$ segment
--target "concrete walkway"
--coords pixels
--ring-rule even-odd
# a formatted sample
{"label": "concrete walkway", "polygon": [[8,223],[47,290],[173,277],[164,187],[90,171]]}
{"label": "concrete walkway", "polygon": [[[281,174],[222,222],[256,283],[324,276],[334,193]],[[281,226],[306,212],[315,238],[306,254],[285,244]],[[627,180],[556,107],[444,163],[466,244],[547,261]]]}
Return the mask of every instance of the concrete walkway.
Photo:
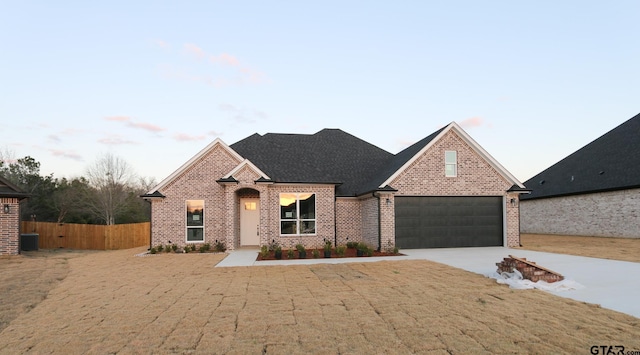
{"label": "concrete walkway", "polygon": [[244,249],[233,251],[215,267],[290,265],[304,265],[326,263],[370,262],[400,260],[428,260],[448,265],[486,276],[493,274],[497,268],[495,264],[509,255],[526,258],[544,267],[560,273],[568,280],[575,281],[585,287],[581,289],[564,291],[550,291],[550,293],[563,297],[595,304],[640,318],[640,304],[637,300],[640,295],[640,263],[566,255],[500,247],[487,247],[483,248],[410,249],[400,250],[405,256],[389,257],[342,258],[319,259],[256,261],[258,250]]}

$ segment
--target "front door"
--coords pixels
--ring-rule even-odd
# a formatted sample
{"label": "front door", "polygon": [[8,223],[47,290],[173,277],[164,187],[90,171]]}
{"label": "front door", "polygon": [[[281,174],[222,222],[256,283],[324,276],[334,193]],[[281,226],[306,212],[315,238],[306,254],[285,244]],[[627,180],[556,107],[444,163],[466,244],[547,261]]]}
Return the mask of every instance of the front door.
{"label": "front door", "polygon": [[240,198],[240,242],[241,246],[256,246],[260,245],[259,230],[260,217],[259,212],[259,199],[253,198]]}

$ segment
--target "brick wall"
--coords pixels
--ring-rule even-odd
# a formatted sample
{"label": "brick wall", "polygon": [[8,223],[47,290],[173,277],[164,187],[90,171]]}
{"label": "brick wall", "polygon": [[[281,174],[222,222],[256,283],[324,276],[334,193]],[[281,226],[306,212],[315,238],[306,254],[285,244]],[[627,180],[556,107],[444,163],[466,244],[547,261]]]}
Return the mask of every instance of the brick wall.
{"label": "brick wall", "polygon": [[[517,194],[507,196],[506,192],[512,185],[461,138],[454,131],[450,131],[439,140],[421,157],[416,160],[407,169],[391,182],[391,186],[399,191],[394,195],[455,196],[503,196],[518,199]],[[504,206],[506,213],[506,234],[508,246],[519,246],[519,216],[517,200],[516,205],[512,206],[508,203]],[[457,177],[445,177],[445,166],[444,155],[447,150],[457,150]],[[392,238],[383,235],[383,240]]]}
{"label": "brick wall", "polygon": [[344,245],[348,242],[358,242],[362,241],[362,205],[359,199],[352,197],[348,198],[336,198],[336,236],[338,245]]}
{"label": "brick wall", "polygon": [[521,227],[523,233],[611,237],[640,238],[640,189],[631,189],[618,191],[532,200],[520,201]]}
{"label": "brick wall", "polygon": [[215,146],[212,150],[195,162],[185,171],[166,186],[160,192],[167,198],[152,201],[152,245],[175,243],[180,246],[186,245],[186,200],[205,200],[204,213],[205,242],[214,244],[216,238],[225,238],[229,227],[225,218],[228,209],[233,208],[228,202],[224,187],[214,181],[220,178],[237,166],[240,162],[220,146]]}
{"label": "brick wall", "polygon": [[378,220],[379,216],[378,201],[377,197],[369,196],[361,200],[361,209],[362,231],[362,241],[368,245],[377,249],[379,246],[379,225]]}
{"label": "brick wall", "polygon": [[[0,198],[0,255],[15,255],[19,254],[19,235],[20,231],[19,220],[20,215],[19,208],[19,202],[17,198]],[[9,205],[10,212],[7,214],[3,212],[4,205]]]}

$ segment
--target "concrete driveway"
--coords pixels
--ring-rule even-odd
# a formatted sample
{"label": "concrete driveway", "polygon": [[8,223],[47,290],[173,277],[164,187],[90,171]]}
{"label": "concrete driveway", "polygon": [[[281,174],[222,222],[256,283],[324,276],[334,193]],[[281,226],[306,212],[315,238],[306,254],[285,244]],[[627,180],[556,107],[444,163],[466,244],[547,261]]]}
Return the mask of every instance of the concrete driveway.
{"label": "concrete driveway", "polygon": [[328,263],[363,262],[421,259],[437,262],[486,276],[493,274],[497,268],[495,264],[509,255],[526,258],[544,267],[560,273],[568,280],[574,281],[585,287],[580,289],[561,291],[547,291],[559,296],[595,304],[640,318],[640,302],[637,301],[640,294],[640,263],[557,254],[501,247],[484,247],[480,248],[409,249],[400,250],[406,255],[395,257],[343,258],[269,261],[256,262],[257,250],[239,250],[231,253],[216,267],[241,266],[259,266]]}

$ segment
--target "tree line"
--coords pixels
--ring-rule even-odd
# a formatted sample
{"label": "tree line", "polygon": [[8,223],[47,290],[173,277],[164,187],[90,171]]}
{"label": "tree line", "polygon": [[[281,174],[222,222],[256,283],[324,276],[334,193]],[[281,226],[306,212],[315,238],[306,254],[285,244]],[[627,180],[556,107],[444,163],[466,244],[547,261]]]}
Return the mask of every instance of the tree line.
{"label": "tree line", "polygon": [[108,225],[149,221],[150,205],[140,197],[155,185],[155,181],[138,177],[134,173],[132,168],[125,160],[111,154],[104,154],[86,169],[86,176],[70,178],[56,178],[52,175],[40,176],[40,163],[30,156],[18,159],[10,159],[0,153],[0,174],[31,196],[21,203],[21,219],[62,223],[104,224]]}

